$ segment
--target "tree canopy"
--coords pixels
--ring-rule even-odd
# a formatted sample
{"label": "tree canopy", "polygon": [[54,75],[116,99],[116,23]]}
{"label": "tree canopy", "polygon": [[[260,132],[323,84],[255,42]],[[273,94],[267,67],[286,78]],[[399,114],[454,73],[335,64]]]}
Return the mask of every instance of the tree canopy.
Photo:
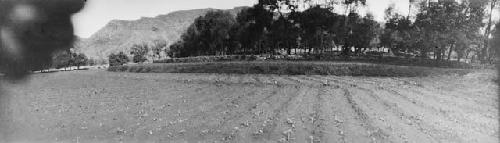
{"label": "tree canopy", "polygon": [[148,44],[144,43],[140,44],[134,44],[131,50],[130,54],[133,55],[133,60],[131,60],[135,63],[142,63],[148,60],[147,58],[147,54],[148,54],[150,49],[149,48]]}
{"label": "tree canopy", "polygon": [[170,48],[174,54],[182,57],[189,56],[210,55],[214,55],[226,52],[226,49],[229,48],[227,42],[230,38],[229,33],[232,27],[236,22],[235,18],[228,12],[220,10],[215,10],[213,11],[209,11],[206,15],[196,18],[193,24],[190,25],[185,33],[181,37],[180,41],[170,46]]}
{"label": "tree canopy", "polygon": [[[383,47],[390,49],[390,52],[397,56],[409,57],[432,58],[438,60],[451,59],[453,54],[460,62],[460,58],[467,58],[471,52],[478,56],[482,53],[493,53],[495,49],[489,50],[482,40],[488,37],[480,33],[490,28],[484,26],[488,4],[495,5],[496,0],[480,0],[476,1],[466,0],[460,2],[452,1],[423,2],[418,4],[418,12],[413,16],[403,16],[397,13],[392,5],[386,10],[385,22],[376,21],[371,14],[361,15],[356,11],[356,7],[366,5],[366,0],[344,0],[340,1],[328,0],[320,4],[310,4],[308,8],[303,10],[298,9],[299,5],[313,1],[309,0],[259,0],[259,3],[252,7],[243,9],[234,17],[227,12],[216,10],[198,18],[194,22],[182,36],[180,40],[170,46],[169,56],[180,57],[208,55],[241,54],[278,54],[284,50],[288,54],[292,54],[292,49],[306,50],[308,54],[319,54],[327,52],[333,49],[342,49],[341,53],[346,56],[350,56],[353,48],[356,56],[363,55],[368,49]],[[334,13],[335,4],[345,6],[346,13]]]}
{"label": "tree canopy", "polygon": [[124,64],[129,62],[129,58],[127,56],[124,52],[120,52],[116,54],[113,54],[115,53],[109,55],[108,58],[110,67],[111,66],[120,66]]}

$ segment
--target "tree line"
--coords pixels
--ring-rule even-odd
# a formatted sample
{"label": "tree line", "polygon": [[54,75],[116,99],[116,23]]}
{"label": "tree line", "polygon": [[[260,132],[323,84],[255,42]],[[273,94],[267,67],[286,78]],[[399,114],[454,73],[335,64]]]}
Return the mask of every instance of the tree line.
{"label": "tree line", "polygon": [[[492,42],[491,36],[494,23],[490,20],[494,7],[498,5],[497,0],[465,0],[458,2],[451,0],[441,0],[437,2],[425,1],[415,4],[418,11],[412,15],[404,16],[395,12],[393,5],[385,11],[385,24],[378,23],[370,13],[362,17],[357,11],[357,7],[366,5],[366,0],[344,0],[340,2],[330,0],[320,3],[309,0],[259,0],[258,4],[243,10],[235,17],[228,12],[220,10],[209,11],[206,15],[198,17],[181,36],[180,40],[170,45],[168,53],[169,57],[183,57],[209,55],[256,54],[277,54],[282,51],[287,54],[293,54],[292,50],[301,50],[310,54],[321,54],[331,52],[333,48],[340,51],[339,55],[347,56],[362,55],[369,49],[384,47],[389,49],[393,53],[398,56],[422,58],[431,58],[439,60],[450,59],[453,54],[457,60],[467,59],[473,56],[480,62],[490,62],[494,60],[494,56],[497,50],[491,46]],[[344,6],[345,13],[335,13],[334,10],[340,6]],[[301,4],[309,4],[308,9],[299,9]]]}
{"label": "tree line", "polygon": [[54,53],[52,60],[53,62],[50,64],[44,65],[44,68],[43,66],[42,71],[45,70],[52,68],[60,69],[62,68],[66,69],[66,68],[75,66],[78,70],[82,66],[92,64],[93,61],[88,59],[86,55],[82,53],[80,53],[74,52],[74,49],[68,49],[70,50],[59,51]]}
{"label": "tree line", "polygon": [[[481,29],[486,25],[483,21],[486,14],[485,7],[488,3],[488,1],[471,0],[460,3],[452,1],[445,1],[434,3],[422,3],[414,20],[409,20],[411,18],[392,13],[392,8],[386,9],[386,17],[387,21],[385,25],[384,31],[381,36],[381,44],[390,48],[397,53],[411,54],[420,57],[427,58],[431,52],[434,58],[440,60],[444,59],[451,60],[452,51],[456,53],[458,62],[463,58],[469,58],[470,53],[476,53],[476,57],[483,62],[490,61],[496,49],[492,49],[489,43],[491,40],[488,32],[482,34]],[[490,3],[495,5],[495,0]],[[490,25],[486,29],[490,29]],[[491,20],[488,24],[491,25]]]}
{"label": "tree line", "polygon": [[[167,42],[164,40],[156,39],[149,43],[144,42],[144,43],[132,45],[129,54],[124,53],[126,52],[113,53],[109,55],[108,56],[108,62],[110,66],[117,66],[122,65],[131,61],[135,63],[143,63],[149,60],[157,60],[162,59],[162,53],[167,53],[168,51],[167,46]],[[131,55],[131,60],[130,60],[128,55]],[[153,59],[148,59],[151,58]]]}

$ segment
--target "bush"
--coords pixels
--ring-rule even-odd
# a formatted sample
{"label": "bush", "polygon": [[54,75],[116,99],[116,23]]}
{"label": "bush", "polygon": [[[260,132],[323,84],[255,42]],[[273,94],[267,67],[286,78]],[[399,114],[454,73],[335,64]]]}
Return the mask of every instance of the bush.
{"label": "bush", "polygon": [[137,44],[133,45],[133,46],[130,53],[131,54],[133,55],[133,62],[136,63],[142,63],[148,60],[146,56],[149,51],[149,48],[147,44],[145,43],[142,44]]}
{"label": "bush", "polygon": [[122,66],[124,64],[129,62],[129,60],[127,56],[128,55],[126,55],[122,52],[121,52],[117,54],[112,54],[108,56],[109,64],[111,66]]}

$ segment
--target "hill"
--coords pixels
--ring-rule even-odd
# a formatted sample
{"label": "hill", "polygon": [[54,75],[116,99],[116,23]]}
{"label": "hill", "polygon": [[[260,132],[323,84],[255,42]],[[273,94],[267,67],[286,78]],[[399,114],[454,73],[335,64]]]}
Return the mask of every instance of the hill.
{"label": "hill", "polygon": [[[194,20],[194,19],[207,13],[207,12],[215,9],[208,8],[206,9],[200,9],[176,11],[171,13],[154,17],[144,17],[137,20],[112,20],[104,27],[90,37],[85,39],[81,38],[77,40],[75,44],[78,48],[79,51],[85,54],[90,58],[95,59],[107,59],[107,55],[118,52],[123,51],[127,53],[132,45],[146,42],[150,42],[157,39],[166,40],[169,45],[175,42]],[[235,15],[245,7],[234,7],[236,8],[225,10]]]}

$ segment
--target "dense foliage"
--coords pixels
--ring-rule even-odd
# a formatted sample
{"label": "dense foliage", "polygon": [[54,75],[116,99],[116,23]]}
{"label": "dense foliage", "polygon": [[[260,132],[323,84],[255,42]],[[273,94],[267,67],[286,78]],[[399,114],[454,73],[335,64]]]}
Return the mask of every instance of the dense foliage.
{"label": "dense foliage", "polygon": [[124,64],[129,62],[129,58],[128,57],[125,53],[121,52],[117,53],[119,54],[112,54],[108,56],[109,61],[109,65],[112,66],[120,66]]}
{"label": "dense foliage", "polygon": [[[318,5],[301,12],[292,10],[290,13],[275,12],[275,10],[281,9],[267,2],[264,2],[243,10],[235,17],[222,11],[213,11],[208,13],[204,16],[197,18],[184,34],[179,41],[171,45],[169,55],[173,57],[182,57],[206,55],[249,54],[277,54],[284,50],[286,54],[291,54],[293,49],[305,49],[310,53],[322,53],[340,45],[344,44],[356,47],[358,53],[369,47],[381,26],[370,15],[362,17],[352,11],[349,15],[349,18],[332,12],[332,8],[326,8]],[[289,6],[290,9],[295,6]]]}
{"label": "dense foliage", "polygon": [[[53,57],[52,68],[53,67],[58,69],[62,68],[65,68],[75,66],[78,68],[76,69],[80,69],[80,67],[88,64],[89,59],[82,53],[78,53],[74,52],[71,50],[66,50],[64,51],[60,51],[55,53]],[[45,67],[44,65],[44,69],[48,69],[51,68],[51,66],[50,65],[46,65]]]}
{"label": "dense foliage", "polygon": [[153,57],[158,60],[162,58],[162,54],[160,53],[165,50],[167,46],[167,42],[163,40],[154,40],[151,49],[153,53]]}
{"label": "dense foliage", "polygon": [[[494,1],[485,0],[456,2],[452,1],[426,2],[420,3],[418,11],[414,17],[403,16],[395,12],[393,7],[386,9],[386,21],[383,25],[373,19],[372,15],[361,16],[356,11],[357,6],[366,4],[365,0],[350,0],[339,3],[345,6],[346,14],[333,13],[334,5],[340,4],[333,1],[327,1],[319,5],[312,5],[307,9],[299,12],[297,2],[287,0],[260,0],[257,5],[243,10],[235,17],[221,11],[213,11],[204,16],[197,18],[178,42],[170,46],[170,57],[181,57],[209,55],[244,54],[276,54],[281,53],[292,54],[292,50],[302,50],[310,54],[318,54],[328,52],[334,49],[341,49],[341,54],[346,56],[353,55],[363,55],[374,48],[384,47],[389,49],[395,56],[428,58],[440,60],[446,59],[450,60],[452,56],[459,61],[472,55],[479,56],[488,56],[484,51],[489,46],[480,42],[486,37],[480,33],[485,26],[484,19],[487,13],[485,9],[488,4],[495,5]],[[489,50],[486,52],[491,53],[496,50]],[[286,14],[282,9],[287,9]]]}
{"label": "dense foliage", "polygon": [[142,63],[148,60],[147,57],[147,55],[149,51],[150,50],[148,45],[145,43],[141,44],[134,44],[131,50],[130,54],[133,55],[133,60],[131,60],[135,63]]}
{"label": "dense foliage", "polygon": [[[484,20],[491,17],[494,7],[498,5],[497,0],[478,0],[423,2],[416,4],[414,0],[410,5],[417,5],[417,10],[406,16],[398,14],[392,5],[385,12],[385,23],[377,22],[371,14],[361,15],[356,11],[358,7],[366,4],[366,0],[347,0],[340,2],[333,0],[327,0],[323,2],[313,2],[309,0],[259,0],[258,4],[242,10],[235,17],[229,13],[219,10],[210,11],[206,15],[198,17],[189,27],[180,40],[172,44],[165,50],[167,55],[173,58],[197,56],[224,55],[244,55],[261,54],[272,55],[313,54],[320,58],[325,55],[336,56],[341,55],[347,58],[354,56],[377,55],[393,55],[397,57],[460,61],[465,58],[468,62],[479,61],[483,63],[494,60],[493,56],[496,50],[492,46],[492,20]],[[153,48],[153,57],[158,60],[163,59],[158,56],[159,50]],[[334,13],[339,5],[344,6],[345,13]],[[308,4],[308,8],[299,8],[299,4]],[[383,53],[378,50],[384,48]]]}

